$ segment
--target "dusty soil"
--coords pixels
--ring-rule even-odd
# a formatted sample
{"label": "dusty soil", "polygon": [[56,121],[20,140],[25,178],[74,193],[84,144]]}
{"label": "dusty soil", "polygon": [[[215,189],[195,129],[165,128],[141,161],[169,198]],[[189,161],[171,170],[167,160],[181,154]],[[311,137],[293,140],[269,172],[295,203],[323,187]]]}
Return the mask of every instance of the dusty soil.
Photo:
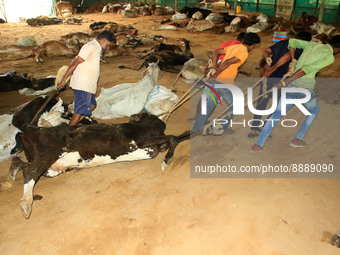
{"label": "dusty soil", "polygon": [[[172,163],[163,175],[159,166],[165,154],[159,155],[156,159],[145,161],[120,163],[88,169],[70,171],[53,179],[41,178],[35,188],[35,200],[31,217],[27,220],[22,216],[19,205],[23,190],[23,178],[20,172],[13,188],[0,193],[0,254],[140,254],[198,254],[301,255],[338,254],[339,250],[329,244],[332,235],[340,230],[339,178],[322,179],[286,178],[200,179],[190,178],[190,141],[185,141],[178,146]],[[263,163],[279,164],[300,163],[333,163],[335,171],[339,171],[339,104],[336,104],[339,96],[339,85],[317,87],[321,112],[306,136],[308,147],[296,150],[287,145],[297,130],[277,127],[263,152],[255,155],[248,153],[254,141],[247,138],[248,128],[236,127],[235,134],[204,138],[207,145],[212,144],[220,149],[212,153],[204,146],[200,153],[214,157],[223,158],[227,164],[259,165]],[[29,73],[39,77],[55,74],[59,67],[70,64],[72,57],[45,58],[44,64],[36,64],[32,59],[14,60],[30,54],[30,51],[11,46],[20,38],[33,34],[39,44],[51,39],[59,39],[61,35],[76,31],[89,32],[89,23],[80,25],[57,25],[41,27],[29,27],[23,24],[12,23],[0,25],[0,73],[12,70]],[[236,38],[236,34],[217,35],[211,32],[189,33],[182,29],[178,31],[152,31],[151,27],[159,23],[161,17],[139,17],[125,20],[116,14],[100,14],[81,15],[93,21],[113,21],[124,24],[132,24],[142,33],[151,35],[160,34],[170,38],[185,37],[191,41],[192,51],[196,57],[206,58],[221,42]],[[141,71],[118,69],[118,65],[138,66],[142,62],[131,55],[109,59],[109,63],[101,65],[101,76],[98,86],[107,88],[125,82],[135,82],[141,79]],[[189,129],[190,104],[186,103],[174,113],[167,124],[166,134],[179,134]],[[251,54],[241,70],[250,73],[252,77],[259,77],[255,69],[264,48],[272,44],[272,32],[261,33],[262,42]],[[1,93],[0,110],[1,114],[32,99],[15,92]],[[339,55],[335,63],[321,72],[320,77],[339,77]],[[177,74],[164,72],[159,84],[169,87]],[[10,159],[0,163],[0,182],[5,180],[10,164]],[[177,85],[179,97],[188,89],[188,85],[182,82]],[[72,101],[72,91],[65,91],[61,96],[66,101]],[[289,113],[300,121],[304,118],[295,108]],[[120,122],[128,119],[119,119],[105,122]],[[201,156],[193,155],[194,160]],[[252,118],[249,112],[246,117]]]}

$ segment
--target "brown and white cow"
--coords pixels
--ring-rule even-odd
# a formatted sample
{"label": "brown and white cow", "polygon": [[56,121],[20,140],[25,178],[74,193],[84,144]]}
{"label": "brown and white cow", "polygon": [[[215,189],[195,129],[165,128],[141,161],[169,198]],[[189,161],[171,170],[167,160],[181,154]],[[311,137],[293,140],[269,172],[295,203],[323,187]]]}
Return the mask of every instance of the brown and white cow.
{"label": "brown and white cow", "polygon": [[24,182],[24,193],[20,205],[25,217],[29,218],[31,214],[33,201],[33,189],[40,177],[44,174],[49,177],[53,177],[66,170],[76,168],[83,168],[123,161],[130,161],[155,158],[160,151],[168,151],[161,165],[163,173],[171,160],[175,149],[179,142],[189,139],[191,133],[188,131],[179,136],[167,135],[164,134],[166,126],[158,117],[146,113],[131,115],[129,123],[113,124],[99,124],[84,126],[72,127],[64,123],[58,126],[46,128],[37,127],[28,125],[23,127],[23,132],[20,136],[28,163],[21,161],[18,157],[14,157],[10,168],[7,183],[14,181],[17,174],[20,170],[23,170]]}

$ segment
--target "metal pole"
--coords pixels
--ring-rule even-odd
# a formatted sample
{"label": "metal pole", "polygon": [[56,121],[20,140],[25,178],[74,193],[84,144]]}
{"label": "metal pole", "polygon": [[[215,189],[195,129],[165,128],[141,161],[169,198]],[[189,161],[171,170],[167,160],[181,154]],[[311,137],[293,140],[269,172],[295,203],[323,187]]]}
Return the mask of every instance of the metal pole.
{"label": "metal pole", "polygon": [[321,4],[319,16],[318,21],[322,21],[323,14],[324,10],[325,0],[322,0],[322,4]]}

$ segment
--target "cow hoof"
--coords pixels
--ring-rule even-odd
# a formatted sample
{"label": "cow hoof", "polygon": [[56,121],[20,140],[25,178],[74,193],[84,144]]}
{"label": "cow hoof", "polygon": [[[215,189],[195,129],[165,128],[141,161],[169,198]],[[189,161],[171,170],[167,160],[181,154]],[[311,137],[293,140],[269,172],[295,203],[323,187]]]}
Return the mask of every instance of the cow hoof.
{"label": "cow hoof", "polygon": [[20,204],[21,208],[22,211],[25,218],[28,219],[30,217],[32,208],[32,203],[29,202],[25,200],[22,200]]}
{"label": "cow hoof", "polygon": [[161,169],[164,174],[165,172],[166,168],[167,170],[168,164],[166,164],[163,160],[161,163]]}

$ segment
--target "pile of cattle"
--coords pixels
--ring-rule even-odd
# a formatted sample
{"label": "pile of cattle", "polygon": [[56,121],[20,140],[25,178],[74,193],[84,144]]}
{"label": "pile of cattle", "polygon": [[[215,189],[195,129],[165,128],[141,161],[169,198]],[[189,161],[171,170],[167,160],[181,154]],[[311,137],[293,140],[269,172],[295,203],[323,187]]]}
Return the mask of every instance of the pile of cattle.
{"label": "pile of cattle", "polygon": [[[80,24],[88,21],[81,18],[72,17],[74,14],[80,11],[88,13],[92,12],[113,13],[120,15],[125,18],[132,18],[141,15],[145,16],[152,15],[158,16],[167,15],[172,15],[172,18],[163,19],[160,25],[152,27],[153,30],[177,30],[183,26],[190,32],[199,32],[207,30],[212,30],[218,34],[234,32],[244,29],[248,32],[260,33],[267,30],[282,31],[286,31],[289,33],[296,34],[301,31],[316,31],[317,34],[324,35],[314,40],[326,43],[327,39],[340,33],[334,26],[323,24],[314,16],[303,12],[300,19],[292,21],[287,21],[282,18],[269,18],[264,14],[248,17],[231,15],[227,12],[222,12],[218,13],[210,10],[194,7],[189,7],[185,6],[176,13],[171,7],[164,7],[156,5],[143,5],[136,3],[127,2],[117,3],[109,3],[105,5],[100,5],[87,8],[74,8],[71,3],[66,1],[59,1],[56,5],[57,18],[45,17],[38,17],[26,20],[27,23],[34,26],[65,23],[66,24]],[[121,51],[114,48],[114,53],[108,55],[115,56],[120,54],[129,53],[129,51]],[[96,32],[92,31],[91,36],[95,36]],[[126,31],[113,31],[116,33]],[[123,39],[127,42],[127,38]]]}

